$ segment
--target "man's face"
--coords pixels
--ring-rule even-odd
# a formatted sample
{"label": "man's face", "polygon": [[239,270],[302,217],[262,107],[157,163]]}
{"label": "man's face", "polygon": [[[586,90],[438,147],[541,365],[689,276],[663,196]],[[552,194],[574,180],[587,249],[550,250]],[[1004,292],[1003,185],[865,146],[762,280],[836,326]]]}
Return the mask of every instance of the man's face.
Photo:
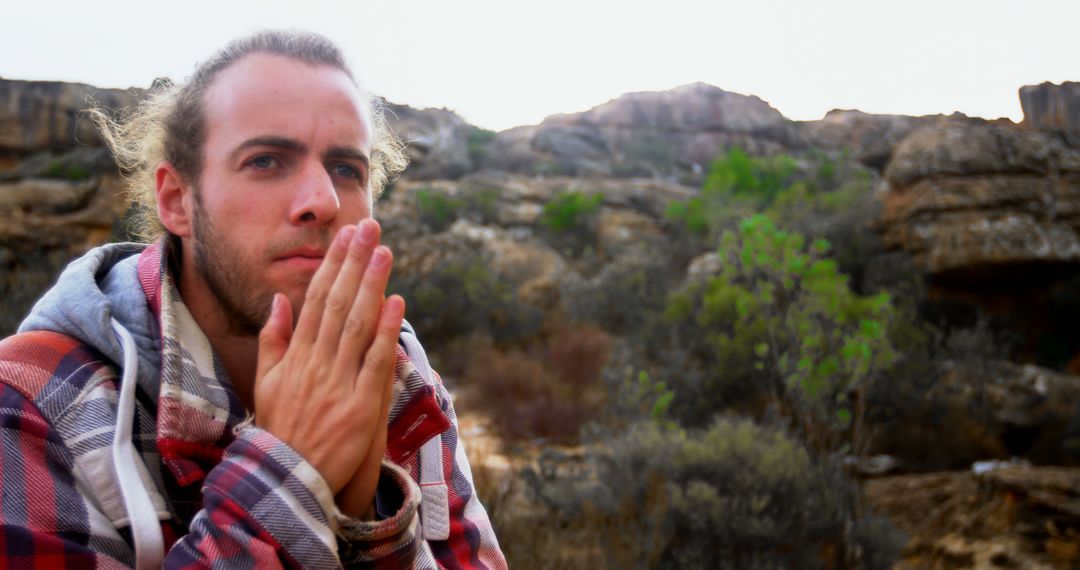
{"label": "man's face", "polygon": [[346,74],[329,66],[314,66],[283,56],[252,53],[223,71],[207,91],[203,107],[207,126],[201,177],[195,195],[192,247],[194,266],[221,307],[234,333],[256,334],[266,319],[274,292],[287,294],[298,316],[307,287],[337,229],[371,216],[372,203],[368,187],[371,122],[356,88]]}

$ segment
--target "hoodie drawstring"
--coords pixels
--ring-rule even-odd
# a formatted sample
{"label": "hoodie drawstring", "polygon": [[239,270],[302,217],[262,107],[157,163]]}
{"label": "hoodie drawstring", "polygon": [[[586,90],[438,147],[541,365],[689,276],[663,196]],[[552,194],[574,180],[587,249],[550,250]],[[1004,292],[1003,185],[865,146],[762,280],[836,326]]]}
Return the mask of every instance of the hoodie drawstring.
{"label": "hoodie drawstring", "polygon": [[133,539],[137,569],[160,568],[164,555],[164,545],[160,523],[153,503],[139,473],[133,441],[133,430],[138,363],[136,346],[131,334],[113,317],[111,324],[121,343],[123,351],[123,373],[119,393],[117,417],[112,448],[112,461],[117,476]]}

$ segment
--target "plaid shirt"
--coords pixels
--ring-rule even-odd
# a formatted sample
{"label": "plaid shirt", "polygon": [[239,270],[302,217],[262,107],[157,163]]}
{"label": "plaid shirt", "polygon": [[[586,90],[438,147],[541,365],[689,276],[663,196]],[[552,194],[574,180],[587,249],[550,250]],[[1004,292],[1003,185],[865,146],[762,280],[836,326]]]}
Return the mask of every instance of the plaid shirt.
{"label": "plaid shirt", "polygon": [[[133,443],[142,460],[139,471],[160,519],[166,546],[165,567],[239,567],[506,568],[489,521],[474,492],[467,460],[457,440],[456,418],[449,396],[433,372],[425,380],[426,359],[419,369],[405,349],[399,347],[387,449],[377,496],[383,519],[366,523],[337,513],[332,492],[315,469],[275,436],[244,421],[246,414],[207,341],[179,299],[158,244],[144,249],[138,260],[138,276],[149,307],[161,325],[161,383],[156,399],[141,389],[137,395]],[[129,523],[110,454],[117,413],[118,366],[86,343],[56,331],[25,332],[0,342],[0,435],[2,442],[0,521],[0,552],[7,567],[130,567],[134,562]],[[425,446],[437,453],[420,453]]]}

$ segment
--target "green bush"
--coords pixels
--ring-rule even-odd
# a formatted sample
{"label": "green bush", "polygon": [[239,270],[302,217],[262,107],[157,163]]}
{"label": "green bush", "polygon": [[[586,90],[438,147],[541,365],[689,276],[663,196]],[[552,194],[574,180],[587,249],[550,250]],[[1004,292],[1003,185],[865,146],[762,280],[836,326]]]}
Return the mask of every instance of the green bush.
{"label": "green bush", "polygon": [[461,205],[458,200],[441,191],[428,188],[420,188],[415,191],[415,196],[418,213],[421,223],[428,227],[432,232],[442,232],[457,219]]}
{"label": "green bush", "polygon": [[588,194],[572,190],[559,193],[545,204],[539,222],[556,248],[567,252],[571,255],[578,256],[593,247],[596,241],[596,221],[603,198],[601,194]]}
{"label": "green bush", "polygon": [[566,191],[558,194],[544,205],[541,220],[541,224],[548,229],[555,232],[567,232],[580,230],[587,225],[590,218],[596,214],[602,201],[602,195],[598,194],[587,195],[577,191]]}
{"label": "green bush", "polygon": [[543,456],[537,468],[524,472],[535,497],[556,513],[555,520],[589,520],[595,546],[606,555],[609,568],[886,568],[898,558],[903,539],[897,530],[865,509],[858,487],[832,462],[815,458],[809,450],[781,429],[761,426],[747,420],[719,418],[705,430],[689,432],[663,428],[652,422],[636,425],[620,437],[589,447],[583,462],[554,451]]}
{"label": "green bush", "polygon": [[715,158],[711,164],[703,185],[702,192],[706,195],[730,195],[755,201],[759,208],[769,206],[777,195],[791,185],[795,178],[797,163],[793,157],[786,155],[779,155],[764,157],[751,157],[738,148],[731,148],[726,156]]}
{"label": "green bush", "polygon": [[[862,450],[866,386],[891,366],[896,354],[887,333],[894,311],[887,294],[864,297],[854,294],[832,260],[825,257],[829,245],[821,239],[808,246],[803,236],[777,228],[766,216],[758,215],[743,221],[736,232],[725,232],[718,252],[723,268],[720,274],[694,283],[670,297],[666,313],[670,324],[691,323],[705,341],[699,345],[705,368],[716,370],[714,381],[704,386],[674,386],[684,415],[698,423],[729,402],[717,399],[740,395],[769,400],[783,413],[795,418],[805,438],[820,451],[835,451],[849,428],[856,453]],[[718,383],[728,384],[727,389],[711,390]]]}
{"label": "green bush", "polygon": [[757,213],[765,213],[775,220],[783,220],[784,226],[814,237],[831,237],[830,229],[835,225],[864,221],[863,217],[848,219],[856,204],[871,194],[871,176],[852,162],[845,152],[836,156],[812,150],[803,160],[784,154],[762,157],[749,156],[739,148],[733,148],[711,162],[699,195],[685,201],[673,201],[667,205],[666,217],[692,248],[699,249],[715,241],[723,231],[733,228],[741,218]]}

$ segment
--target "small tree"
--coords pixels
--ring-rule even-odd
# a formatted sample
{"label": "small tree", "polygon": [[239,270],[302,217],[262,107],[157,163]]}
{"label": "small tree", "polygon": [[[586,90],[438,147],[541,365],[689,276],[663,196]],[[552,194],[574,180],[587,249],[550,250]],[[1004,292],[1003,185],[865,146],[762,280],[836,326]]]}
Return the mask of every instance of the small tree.
{"label": "small tree", "polygon": [[895,311],[887,294],[864,297],[854,294],[832,260],[825,258],[829,244],[821,239],[808,246],[802,235],[778,229],[770,219],[759,214],[740,223],[737,232],[724,232],[718,253],[724,266],[720,274],[689,286],[671,297],[666,316],[675,321],[695,320],[717,359],[718,374],[725,374],[724,361],[752,361],[751,381],[764,385],[766,393],[782,412],[793,417],[809,443],[823,452],[842,448],[841,435],[850,428],[852,451],[862,453],[866,437],[863,429],[867,385],[892,363],[896,353],[885,331]]}

